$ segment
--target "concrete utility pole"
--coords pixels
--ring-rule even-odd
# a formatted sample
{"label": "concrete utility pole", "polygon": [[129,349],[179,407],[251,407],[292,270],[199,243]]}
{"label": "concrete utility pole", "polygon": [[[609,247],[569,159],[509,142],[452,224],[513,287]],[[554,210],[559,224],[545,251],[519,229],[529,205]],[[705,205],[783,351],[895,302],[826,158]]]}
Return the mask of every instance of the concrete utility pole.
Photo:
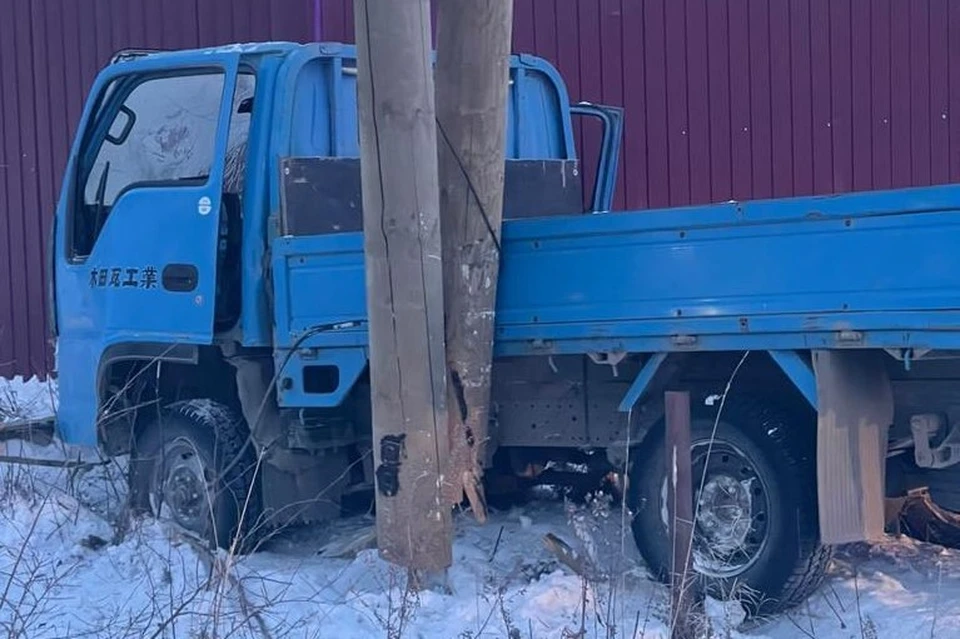
{"label": "concrete utility pole", "polygon": [[354,0],[357,49],[359,125],[361,148],[362,192],[376,483],[377,539],[382,558],[410,569],[414,579],[444,571],[452,562],[452,525],[450,504],[442,498],[441,481],[448,451],[445,385],[443,294],[436,135],[429,0]]}
{"label": "concrete utility pole", "polygon": [[439,149],[440,208],[442,216],[449,432],[451,454],[447,498],[452,503],[460,503],[465,492],[479,521],[485,521],[486,510],[481,481],[488,434],[494,317],[500,254],[500,237],[503,201],[506,111],[512,26],[513,0],[444,0],[439,3],[436,70]]}

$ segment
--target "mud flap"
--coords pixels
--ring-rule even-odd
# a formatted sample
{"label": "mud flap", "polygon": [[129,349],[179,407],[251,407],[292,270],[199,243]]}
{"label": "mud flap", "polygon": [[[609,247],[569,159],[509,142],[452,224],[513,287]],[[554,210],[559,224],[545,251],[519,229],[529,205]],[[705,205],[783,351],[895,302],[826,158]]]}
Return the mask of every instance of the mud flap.
{"label": "mud flap", "polygon": [[816,380],[818,407],[817,466],[819,517],[822,544],[833,544],[879,540],[884,534],[885,507],[884,500],[885,462],[888,431],[893,419],[893,401],[891,384],[884,365],[883,354],[875,351],[836,350],[813,352],[813,364]]}

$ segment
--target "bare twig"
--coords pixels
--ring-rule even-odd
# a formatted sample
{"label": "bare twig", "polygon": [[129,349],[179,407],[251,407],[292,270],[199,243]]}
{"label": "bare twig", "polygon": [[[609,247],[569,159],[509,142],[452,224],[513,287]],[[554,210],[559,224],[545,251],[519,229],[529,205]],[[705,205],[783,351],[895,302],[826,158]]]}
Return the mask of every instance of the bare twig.
{"label": "bare twig", "polygon": [[828,586],[830,590],[833,594],[836,599],[841,612],[845,613],[846,609],[841,598],[840,597],[833,584],[829,582]]}
{"label": "bare twig", "polygon": [[823,599],[827,605],[836,617],[840,625],[840,629],[846,629],[846,624],[837,610],[834,605],[826,595],[825,593],[821,593]]}
{"label": "bare twig", "polygon": [[34,466],[60,468],[71,470],[86,470],[107,465],[110,461],[88,462],[84,462],[72,460],[53,460],[38,458],[26,458],[18,456],[4,455],[0,455],[0,463],[16,464],[27,466]]}
{"label": "bare twig", "polygon": [[13,581],[19,567],[24,557],[29,541],[32,537],[35,531],[41,516],[43,509],[47,502],[49,497],[49,492],[44,498],[37,511],[32,521],[29,529],[21,545],[7,581],[2,595],[0,595],[0,608],[8,602],[8,598]]}
{"label": "bare twig", "polygon": [[150,637],[150,639],[157,639],[163,635],[164,631],[180,617],[184,612],[199,596],[202,591],[203,593],[203,588],[197,588],[190,596],[181,601],[179,605],[174,609],[172,613],[159,624],[156,630]]}
{"label": "bare twig", "polygon": [[816,635],[807,630],[800,625],[794,618],[792,614],[788,613],[785,616],[790,623],[799,631],[805,636],[811,639],[816,639]]}
{"label": "bare twig", "polygon": [[494,547],[488,560],[488,563],[492,563],[497,553],[501,540],[504,531],[504,527],[505,526],[501,525],[496,539]]}
{"label": "bare twig", "polygon": [[522,639],[520,631],[513,623],[511,618],[506,609],[504,598],[504,588],[500,588],[497,593],[497,603],[504,625],[508,639]]}
{"label": "bare twig", "polygon": [[942,584],[943,570],[943,563],[942,560],[937,562],[938,572],[936,596],[934,604],[933,617],[930,634],[930,639],[934,639],[936,635],[936,628],[938,620]]}
{"label": "bare twig", "polygon": [[858,580],[858,570],[854,570],[854,577],[855,599],[860,631],[861,639],[866,639],[866,632],[861,609],[860,594]]}

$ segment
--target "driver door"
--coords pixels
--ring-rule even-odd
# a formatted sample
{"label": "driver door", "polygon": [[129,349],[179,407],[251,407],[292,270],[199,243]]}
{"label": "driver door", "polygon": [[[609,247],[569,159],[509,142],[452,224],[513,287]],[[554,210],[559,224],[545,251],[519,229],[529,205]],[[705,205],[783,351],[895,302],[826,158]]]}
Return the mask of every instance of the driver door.
{"label": "driver door", "polygon": [[113,346],[149,343],[167,345],[213,343],[218,249],[225,158],[230,137],[239,62],[239,53],[164,54],[113,64],[101,73],[91,92],[71,158],[58,213],[55,279],[59,373],[61,397],[60,425],[69,440],[94,444],[89,425],[95,422],[97,407],[97,370]]}
{"label": "driver door", "polygon": [[[97,320],[95,328],[109,343],[124,339],[209,344],[213,338],[217,253],[223,178],[237,72],[237,57],[227,55],[204,67],[131,70],[104,81],[101,96],[90,118],[77,159],[76,181],[68,230],[66,279],[74,291],[83,291],[85,314]],[[62,338],[70,332],[70,316],[60,318]]]}

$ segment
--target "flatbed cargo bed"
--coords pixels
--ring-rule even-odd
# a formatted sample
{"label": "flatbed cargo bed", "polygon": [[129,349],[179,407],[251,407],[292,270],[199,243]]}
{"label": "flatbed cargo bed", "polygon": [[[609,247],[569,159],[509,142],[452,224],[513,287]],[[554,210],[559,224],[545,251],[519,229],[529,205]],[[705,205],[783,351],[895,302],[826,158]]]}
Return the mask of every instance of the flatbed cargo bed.
{"label": "flatbed cargo bed", "polygon": [[[960,185],[889,191],[657,210],[558,216],[505,221],[497,311],[496,352],[501,355],[561,353],[837,348],[960,349],[960,251]],[[273,272],[276,297],[276,347],[290,347],[309,326],[365,317],[362,235],[358,232],[278,238],[273,244]],[[310,338],[305,345],[346,348],[366,346],[365,328],[325,333]],[[306,291],[324,291],[322,304],[302,294]]]}

